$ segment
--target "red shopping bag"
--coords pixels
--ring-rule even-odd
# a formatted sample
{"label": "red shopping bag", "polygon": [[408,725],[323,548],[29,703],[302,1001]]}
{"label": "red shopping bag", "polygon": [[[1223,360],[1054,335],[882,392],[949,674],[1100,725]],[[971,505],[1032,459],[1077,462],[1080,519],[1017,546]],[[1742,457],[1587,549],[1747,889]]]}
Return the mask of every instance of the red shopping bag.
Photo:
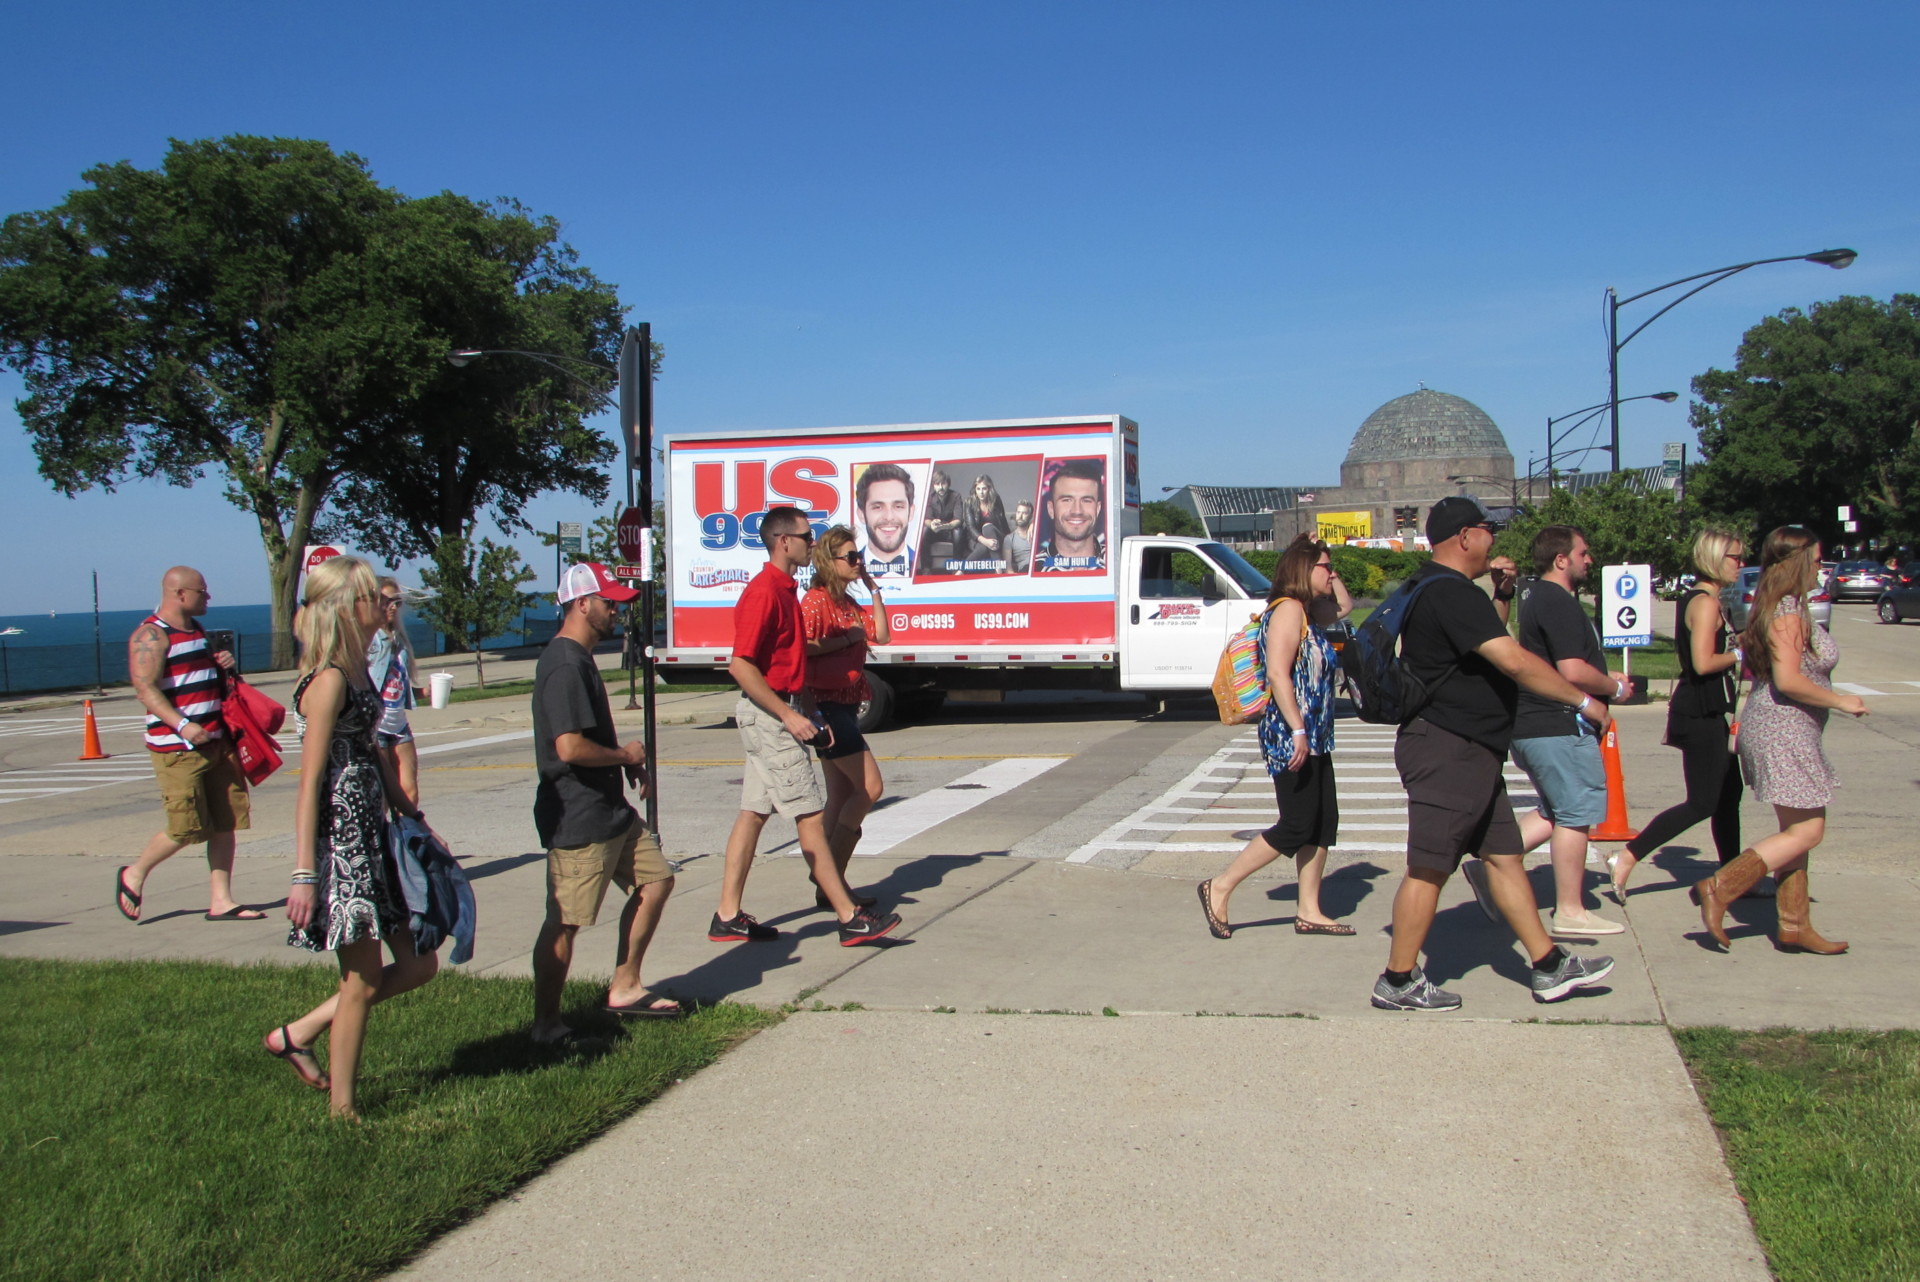
{"label": "red shopping bag", "polygon": [[233,739],[242,771],[250,784],[257,786],[283,766],[283,759],[273,736],[285,719],[285,708],[235,676],[230,683],[232,691],[222,707],[222,716]]}

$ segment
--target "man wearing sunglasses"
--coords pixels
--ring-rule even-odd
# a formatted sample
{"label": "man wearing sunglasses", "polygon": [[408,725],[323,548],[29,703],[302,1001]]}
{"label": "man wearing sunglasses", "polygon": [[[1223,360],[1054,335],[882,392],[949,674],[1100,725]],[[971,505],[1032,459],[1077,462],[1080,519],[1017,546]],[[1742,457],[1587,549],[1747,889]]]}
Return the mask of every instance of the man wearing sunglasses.
{"label": "man wearing sunglasses", "polygon": [[900,925],[900,916],[856,905],[833,859],[822,817],[826,799],[807,746],[823,736],[822,746],[831,745],[831,733],[814,722],[812,700],[806,689],[806,641],[794,572],[809,561],[815,536],[805,514],[793,506],[778,506],[765,513],[759,529],[769,560],[735,604],[735,644],[728,672],[742,692],[733,712],[746,756],[740,809],[728,838],[719,906],[709,926],[709,939],[719,943],[776,941],[780,932],[762,924],[741,908],[745,887],[765,821],[775,810],[794,821],[799,843],[817,885],[839,919],[839,941],[844,947],[877,941]]}
{"label": "man wearing sunglasses", "polygon": [[[1404,623],[1400,641],[1402,662],[1429,692],[1427,702],[1397,731],[1395,764],[1408,796],[1407,870],[1395,897],[1389,961],[1372,992],[1372,1006],[1393,1011],[1457,1010],[1462,1000],[1428,981],[1418,962],[1436,913],[1441,889],[1467,853],[1481,856],[1491,897],[1531,961],[1530,985],[1536,1002],[1556,1002],[1608,975],[1612,958],[1574,955],[1553,942],[1543,926],[1523,864],[1523,840],[1508,797],[1503,775],[1520,689],[1566,707],[1600,731],[1610,720],[1606,704],[1585,694],[1545,660],[1528,652],[1507,630],[1506,618],[1515,585],[1508,570],[1495,570],[1492,552],[1499,526],[1477,500],[1461,494],[1435,503],[1425,523],[1433,558],[1416,576],[1428,582]],[[1492,599],[1472,581],[1491,572],[1495,583]]]}

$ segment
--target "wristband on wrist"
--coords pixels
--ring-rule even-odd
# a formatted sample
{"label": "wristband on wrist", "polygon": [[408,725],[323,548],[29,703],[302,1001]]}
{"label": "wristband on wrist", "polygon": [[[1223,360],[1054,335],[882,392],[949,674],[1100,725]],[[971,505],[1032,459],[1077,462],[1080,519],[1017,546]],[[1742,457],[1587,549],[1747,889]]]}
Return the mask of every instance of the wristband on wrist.
{"label": "wristband on wrist", "polygon": [[1584,694],[1579,704],[1574,706],[1574,710],[1577,715],[1583,715],[1592,702],[1592,697]]}
{"label": "wristband on wrist", "polygon": [[1307,737],[1308,731],[1304,728],[1298,728],[1291,731],[1292,737]]}

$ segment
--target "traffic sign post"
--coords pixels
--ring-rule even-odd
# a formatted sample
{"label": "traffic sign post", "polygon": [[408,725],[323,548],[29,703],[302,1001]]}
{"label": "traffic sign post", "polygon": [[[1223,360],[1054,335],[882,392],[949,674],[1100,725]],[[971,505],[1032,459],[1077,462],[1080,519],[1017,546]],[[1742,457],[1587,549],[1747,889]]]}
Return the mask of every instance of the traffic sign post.
{"label": "traffic sign post", "polygon": [[1653,600],[1651,567],[1647,565],[1618,565],[1602,567],[1600,604],[1602,648],[1618,647],[1622,650],[1623,670],[1631,682],[1631,648],[1652,645]]}

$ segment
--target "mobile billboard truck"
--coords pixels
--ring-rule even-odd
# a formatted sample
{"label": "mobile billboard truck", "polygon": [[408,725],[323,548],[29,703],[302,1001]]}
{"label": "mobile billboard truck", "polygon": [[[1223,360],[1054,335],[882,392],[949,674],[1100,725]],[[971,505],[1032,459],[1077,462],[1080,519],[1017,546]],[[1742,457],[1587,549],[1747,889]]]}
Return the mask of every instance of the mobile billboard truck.
{"label": "mobile billboard truck", "polygon": [[734,604],[766,559],[758,528],[769,508],[789,504],[807,512],[817,535],[833,525],[848,525],[886,602],[891,642],[871,649],[868,672],[874,700],[862,710],[862,729],[876,729],[895,715],[926,715],[952,691],[1095,689],[1170,693],[1207,690],[1226,639],[1264,599],[1269,581],[1230,548],[1208,539],[1139,535],[1138,425],[1119,415],[810,429],[770,433],[673,434],[663,437],[667,482],[667,635],[658,670],[667,681],[705,681],[730,662]]}

